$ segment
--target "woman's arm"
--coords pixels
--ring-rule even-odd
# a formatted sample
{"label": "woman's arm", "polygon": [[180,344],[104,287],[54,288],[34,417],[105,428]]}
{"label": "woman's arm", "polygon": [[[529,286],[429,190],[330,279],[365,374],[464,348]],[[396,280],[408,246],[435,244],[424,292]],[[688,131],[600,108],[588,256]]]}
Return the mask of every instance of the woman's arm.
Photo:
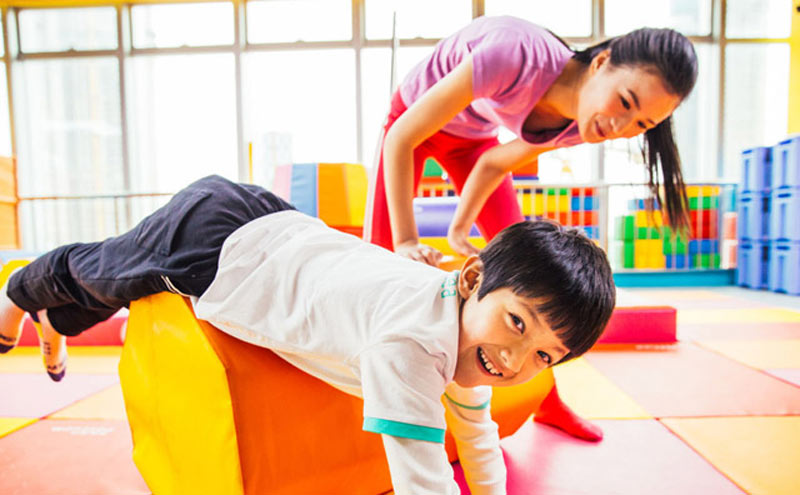
{"label": "woman's arm", "polygon": [[383,150],[385,189],[393,241],[396,252],[415,259],[436,265],[442,254],[432,253],[419,245],[419,237],[413,214],[413,150],[420,144],[440,129],[471,103],[473,98],[472,87],[472,59],[468,56],[455,68],[427,91],[398,118],[389,130],[385,138]]}
{"label": "woman's arm", "polygon": [[487,199],[496,189],[508,173],[530,162],[540,154],[553,149],[535,147],[518,138],[510,142],[492,148],[483,153],[470,173],[461,192],[457,208],[448,231],[448,241],[451,247],[459,254],[466,256],[478,253],[478,249],[468,242],[468,233],[474,223]]}

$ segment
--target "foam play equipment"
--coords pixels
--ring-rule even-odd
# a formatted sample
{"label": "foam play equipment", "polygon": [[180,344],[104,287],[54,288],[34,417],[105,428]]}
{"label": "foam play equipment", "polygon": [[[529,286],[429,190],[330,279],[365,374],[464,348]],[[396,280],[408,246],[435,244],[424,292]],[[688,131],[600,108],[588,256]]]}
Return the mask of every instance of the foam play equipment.
{"label": "foam play equipment", "polygon": [[[288,364],[271,351],[238,340],[195,318],[189,300],[164,292],[132,302],[127,336],[119,368],[124,399],[133,439],[133,459],[154,495],[175,493],[276,494],[319,493],[376,494],[392,489],[380,436],[362,431],[363,403]],[[521,386],[496,389],[491,407],[502,437],[513,433],[531,416],[553,385],[551,373],[548,378],[533,380]],[[456,459],[450,435],[445,442],[451,459]]]}
{"label": "foam play equipment", "polygon": [[359,236],[363,227],[368,184],[366,171],[362,165],[350,163],[307,163],[284,165],[276,168],[272,190],[276,194],[293,204],[298,210],[320,219],[330,226]]}

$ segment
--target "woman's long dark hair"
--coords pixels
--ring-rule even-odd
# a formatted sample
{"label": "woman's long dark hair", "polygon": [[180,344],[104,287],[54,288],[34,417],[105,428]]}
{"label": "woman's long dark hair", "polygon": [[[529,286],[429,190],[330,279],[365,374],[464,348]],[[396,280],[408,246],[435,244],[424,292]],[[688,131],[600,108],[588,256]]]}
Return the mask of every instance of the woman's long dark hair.
{"label": "woman's long dark hair", "polygon": [[[698,73],[696,53],[692,44],[685,36],[671,29],[642,28],[631,32],[626,35],[610,39],[575,53],[574,59],[588,66],[596,55],[609,48],[611,66],[639,67],[657,73],[666,85],[667,90],[684,100],[694,88]],[[681,164],[678,150],[674,140],[672,116],[645,133],[642,155],[647,165],[649,188],[673,226],[683,228],[688,226],[688,202],[681,170]],[[661,195],[662,181],[664,193],[663,202]]]}

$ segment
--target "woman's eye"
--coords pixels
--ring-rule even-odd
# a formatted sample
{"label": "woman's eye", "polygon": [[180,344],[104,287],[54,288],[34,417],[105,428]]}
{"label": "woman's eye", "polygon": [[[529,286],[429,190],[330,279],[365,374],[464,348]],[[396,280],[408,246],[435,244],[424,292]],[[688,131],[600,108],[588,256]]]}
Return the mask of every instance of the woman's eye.
{"label": "woman's eye", "polygon": [[524,323],[521,318],[513,314],[510,314],[513,323],[516,328],[520,330],[520,332],[524,333]]}
{"label": "woman's eye", "polygon": [[620,97],[621,102],[623,106],[626,110],[628,110],[632,107],[630,107],[630,104],[624,97]]}
{"label": "woman's eye", "polygon": [[537,351],[538,354],[543,361],[548,365],[552,363],[552,359],[550,355],[543,351]]}

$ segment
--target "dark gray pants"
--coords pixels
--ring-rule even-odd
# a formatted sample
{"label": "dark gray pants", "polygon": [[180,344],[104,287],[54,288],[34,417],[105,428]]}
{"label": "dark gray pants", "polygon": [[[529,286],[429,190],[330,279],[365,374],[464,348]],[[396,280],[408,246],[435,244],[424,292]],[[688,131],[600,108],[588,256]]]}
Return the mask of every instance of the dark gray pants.
{"label": "dark gray pants", "polygon": [[132,231],[100,242],[71,244],[54,249],[13,274],[8,283],[8,296],[23,310],[34,313],[45,308],[52,326],[61,334],[73,336],[110,317],[120,308],[139,298],[167,290],[188,295],[201,296],[214,279],[223,242],[235,230],[252,220],[268,214],[295,208],[287,202],[258,186],[234,183],[218,176],[211,176],[199,180],[176,194],[169,203],[143,220]]}

